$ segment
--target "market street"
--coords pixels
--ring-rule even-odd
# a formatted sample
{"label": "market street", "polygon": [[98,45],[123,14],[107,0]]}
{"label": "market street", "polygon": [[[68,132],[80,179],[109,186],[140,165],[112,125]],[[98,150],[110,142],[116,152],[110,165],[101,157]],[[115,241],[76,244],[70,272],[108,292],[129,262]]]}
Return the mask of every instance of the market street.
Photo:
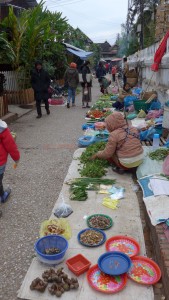
{"label": "market street", "polygon": [[[1,248],[0,267],[1,271],[0,278],[0,299],[7,300],[16,300],[18,291],[35,255],[34,248],[34,244],[39,235],[40,224],[45,220],[49,218],[60,192],[69,167],[72,162],[73,154],[77,148],[77,140],[82,134],[81,126],[85,122],[84,117],[87,110],[81,108],[81,93],[76,100],[77,107],[68,109],[64,106],[56,106],[50,107],[51,115],[47,117],[43,107],[43,117],[39,120],[36,119],[36,112],[33,111],[17,120],[15,123],[9,126],[11,130],[17,133],[17,143],[21,152],[21,162],[16,170],[12,169],[13,164],[11,158],[9,160],[4,183],[12,188],[12,193],[9,201],[3,207],[3,216],[1,219]],[[125,233],[138,239],[141,246],[141,254],[145,255],[144,245],[138,204],[133,206],[132,201],[122,204],[119,213],[122,218],[124,206],[126,205],[125,211],[129,210],[132,212],[129,221],[127,213],[124,219],[118,217],[116,220],[116,225],[114,229],[116,234]],[[117,175],[122,184],[126,185],[126,191],[128,191],[128,199],[136,201],[136,197],[132,191],[132,183],[130,178]],[[97,80],[94,80],[92,91],[94,104],[100,94],[99,88]],[[143,300],[143,294],[148,295],[148,299],[152,299],[152,292],[145,287],[141,289],[140,300]],[[130,285],[128,297],[136,294]],[[71,215],[70,220],[77,216],[78,212],[74,208],[74,213]],[[128,225],[122,229],[123,220],[126,224],[132,222],[132,226]],[[72,241],[70,241],[70,246],[76,239],[76,234],[73,234]],[[86,211],[81,210],[81,218]],[[86,295],[82,295],[80,299],[85,299]],[[107,212],[103,208],[102,213]],[[72,206],[76,205],[76,200]]]}
{"label": "market street", "polygon": [[[53,207],[58,197],[60,191],[74,152],[77,148],[77,138],[82,135],[81,127],[84,122],[84,116],[87,109],[82,109],[81,104],[81,93],[76,100],[77,106],[69,109],[63,106],[56,106],[50,107],[51,112],[50,116],[47,116],[44,107],[42,111],[43,117],[39,120],[36,119],[36,112],[35,110],[19,119],[14,124],[10,124],[10,129],[17,133],[17,143],[21,152],[21,159],[18,168],[14,171],[12,159],[9,159],[4,180],[4,186],[10,185],[12,189],[12,193],[9,201],[0,208],[3,210],[3,216],[0,221],[1,234],[0,239],[1,248],[0,263],[0,299],[7,300],[12,300],[16,299],[16,293],[19,288],[34,255],[34,243],[38,236],[40,225],[42,221],[49,218]],[[92,89],[93,98],[94,103],[100,93],[97,81],[96,80],[96,87]]]}

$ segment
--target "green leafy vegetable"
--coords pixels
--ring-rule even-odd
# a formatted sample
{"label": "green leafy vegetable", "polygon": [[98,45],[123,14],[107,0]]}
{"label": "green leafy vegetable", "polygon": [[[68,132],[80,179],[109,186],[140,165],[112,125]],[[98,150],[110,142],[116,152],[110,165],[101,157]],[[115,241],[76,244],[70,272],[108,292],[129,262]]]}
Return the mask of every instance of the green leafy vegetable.
{"label": "green leafy vegetable", "polygon": [[158,161],[163,160],[165,159],[168,154],[169,156],[169,149],[168,149],[160,148],[162,149],[158,149],[150,153],[149,152],[149,156],[152,160],[156,160]]}
{"label": "green leafy vegetable", "polygon": [[77,178],[73,180],[72,180],[66,183],[70,185],[70,199],[73,200],[82,201],[86,200],[88,196],[87,191],[88,190],[93,190],[97,191],[99,189],[99,185],[102,184],[107,185],[111,185],[115,183],[115,180],[113,179],[109,179],[91,178]]}

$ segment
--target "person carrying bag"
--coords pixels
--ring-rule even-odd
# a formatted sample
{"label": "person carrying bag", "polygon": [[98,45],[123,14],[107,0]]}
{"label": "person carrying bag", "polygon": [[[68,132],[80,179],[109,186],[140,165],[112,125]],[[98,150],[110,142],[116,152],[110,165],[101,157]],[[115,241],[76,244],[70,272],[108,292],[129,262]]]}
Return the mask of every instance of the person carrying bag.
{"label": "person carrying bag", "polygon": [[[81,69],[81,74],[79,74],[79,81],[81,82],[82,90],[82,108],[90,108],[89,103],[90,101],[91,103],[91,93],[92,79],[91,81],[92,75],[89,67],[90,63],[89,61],[86,61],[83,65]],[[82,80],[84,81],[81,81]]]}

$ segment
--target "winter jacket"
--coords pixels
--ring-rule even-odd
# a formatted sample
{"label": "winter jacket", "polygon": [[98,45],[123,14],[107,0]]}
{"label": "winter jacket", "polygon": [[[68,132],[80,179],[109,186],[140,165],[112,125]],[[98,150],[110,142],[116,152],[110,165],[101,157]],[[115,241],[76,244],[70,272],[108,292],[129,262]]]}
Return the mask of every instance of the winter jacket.
{"label": "winter jacket", "polygon": [[96,76],[98,79],[106,75],[106,71],[104,67],[100,66],[99,66],[96,71]]}
{"label": "winter jacket", "polygon": [[35,94],[35,98],[37,101],[40,100],[45,100],[49,98],[48,89],[50,85],[50,79],[49,75],[46,71],[42,69],[38,71],[36,68],[32,71],[31,78],[31,84]]}
{"label": "winter jacket", "polygon": [[79,77],[77,69],[69,67],[68,68],[65,73],[64,76],[65,84],[69,86],[69,87],[76,88],[77,88],[77,86],[79,82]]}
{"label": "winter jacket", "polygon": [[117,73],[117,69],[114,65],[114,68],[113,66],[111,71],[112,75],[115,75]]}
{"label": "winter jacket", "polygon": [[83,66],[81,70],[82,76],[84,82],[81,83],[82,87],[86,86],[84,85],[87,84],[87,87],[91,87],[92,85],[92,80],[91,82],[87,82],[86,74],[90,74],[91,72],[89,67],[87,66]]}
{"label": "winter jacket", "polygon": [[[115,154],[120,158],[131,158],[143,153],[143,149],[140,141],[137,129],[133,127],[128,127],[126,121],[123,116],[120,112],[115,112],[109,116],[105,119],[106,127],[110,133],[110,135],[108,141],[104,150],[97,153],[97,157],[99,158],[106,159],[111,158]],[[128,136],[127,132],[128,130],[130,134]]]}
{"label": "winter jacket", "polygon": [[9,153],[11,157],[14,161],[18,161],[20,158],[20,154],[18,150],[17,146],[11,134],[9,128],[8,130],[7,125],[4,121],[0,120],[0,166],[6,165],[8,156]]}

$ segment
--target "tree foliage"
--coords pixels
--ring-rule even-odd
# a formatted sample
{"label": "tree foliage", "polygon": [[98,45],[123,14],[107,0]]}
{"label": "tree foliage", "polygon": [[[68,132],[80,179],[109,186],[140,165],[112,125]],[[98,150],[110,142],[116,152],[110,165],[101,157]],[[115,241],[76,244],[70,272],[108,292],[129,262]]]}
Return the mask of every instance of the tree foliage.
{"label": "tree foliage", "polygon": [[143,18],[143,48],[149,47],[151,45],[155,42],[155,33],[156,11],[159,1],[160,0],[133,0],[132,5],[128,11],[127,20],[126,24],[122,24],[122,30],[119,38],[118,39],[117,43],[119,46],[119,55],[125,55],[127,56],[132,54],[139,50],[140,50],[139,33],[138,35],[137,30],[138,24],[141,24]]}
{"label": "tree foliage", "polygon": [[34,64],[35,60],[40,59],[48,61],[48,66],[50,65],[49,69],[52,70],[52,66],[59,69],[60,60],[63,60],[65,63],[65,52],[64,48],[61,43],[65,30],[67,30],[68,26],[67,20],[61,16],[61,13],[53,13],[43,9],[44,2],[42,0],[34,9],[30,10],[26,10],[21,12],[19,17],[16,17],[12,8],[9,9],[9,14],[7,18],[2,21],[1,27],[10,29],[11,37],[9,41],[7,35],[3,38],[5,38],[7,43],[15,54],[12,61],[7,59],[10,64],[12,62],[14,68],[18,70],[23,69],[24,71],[26,80],[24,80],[24,84],[27,84],[30,72]]}
{"label": "tree foliage", "polygon": [[4,34],[0,34],[0,61],[4,63],[4,64],[13,63],[15,61],[16,57],[15,53],[11,45],[6,38]]}

